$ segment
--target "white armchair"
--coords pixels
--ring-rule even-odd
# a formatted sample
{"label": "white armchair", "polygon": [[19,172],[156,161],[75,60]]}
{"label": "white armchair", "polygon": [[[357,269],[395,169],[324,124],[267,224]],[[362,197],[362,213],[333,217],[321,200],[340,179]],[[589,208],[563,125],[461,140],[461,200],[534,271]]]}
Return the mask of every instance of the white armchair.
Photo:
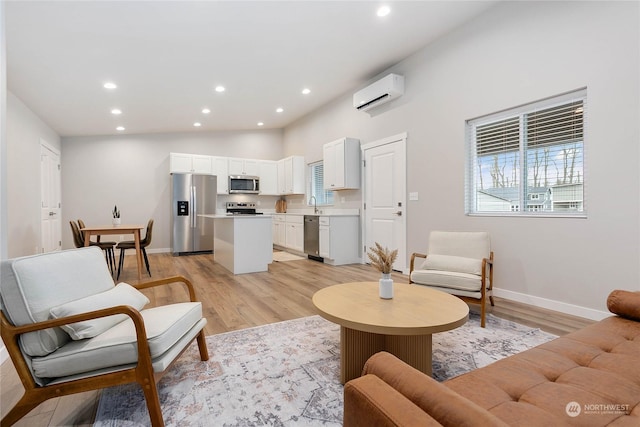
{"label": "white armchair", "polygon": [[[19,401],[3,418],[1,423],[3,427],[13,424],[46,399],[133,382],[139,383],[144,393],[152,424],[156,427],[164,425],[156,384],[166,370],[193,340],[197,339],[201,361],[209,360],[203,328],[207,321],[202,316],[202,305],[196,299],[193,287],[187,279],[178,276],[130,286],[124,283],[115,285],[99,248],[88,247],[2,261],[0,288],[0,316],[2,338],[25,389],[25,393]],[[191,301],[143,309],[150,300],[137,290],[182,282],[187,288]]]}
{"label": "white armchair", "polygon": [[[410,282],[430,287],[457,296],[466,302],[477,303],[481,304],[481,326],[485,328],[486,308],[486,301],[487,295],[492,307],[494,304],[492,292],[493,282],[493,254],[491,247],[489,234],[485,232],[452,232],[434,231],[430,233],[427,254],[413,253],[410,262]],[[423,261],[417,260],[424,257]]]}

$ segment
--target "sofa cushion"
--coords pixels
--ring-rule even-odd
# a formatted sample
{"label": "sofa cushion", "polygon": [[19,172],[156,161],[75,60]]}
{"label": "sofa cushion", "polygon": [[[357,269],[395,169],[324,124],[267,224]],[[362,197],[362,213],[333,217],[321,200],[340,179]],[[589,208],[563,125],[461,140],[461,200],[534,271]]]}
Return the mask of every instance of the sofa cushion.
{"label": "sofa cushion", "polygon": [[[130,285],[126,283],[121,283],[110,290],[72,301],[62,305],[52,308],[50,311],[52,318],[60,318],[116,306],[125,305],[131,306],[137,310],[141,310],[144,306],[150,302],[146,296]],[[85,339],[94,337],[128,318],[125,314],[114,315],[70,324],[61,327],[68,333],[73,340]]]}
{"label": "sofa cushion", "polygon": [[[101,334],[89,339],[70,342],[56,351],[46,356],[32,359],[35,375],[42,378],[51,378],[74,375],[119,365],[135,364],[137,360],[137,345],[135,328],[131,318],[119,323]],[[144,320],[152,360],[159,357],[173,346],[188,331],[202,319],[202,306],[200,302],[188,302],[175,304],[147,309],[140,312]]]}
{"label": "sofa cushion", "polygon": [[[1,265],[2,277],[0,281],[0,292],[3,307],[10,323],[20,326],[48,320],[51,308],[114,288],[114,283],[101,250],[97,246],[42,254],[2,261]],[[43,356],[52,352],[70,340],[69,335],[60,328],[51,328],[46,330],[23,334],[20,338],[21,349],[29,356]]]}
{"label": "sofa cushion", "polygon": [[491,247],[489,233],[485,232],[460,232],[432,231],[429,236],[428,253],[429,257],[434,254],[459,256],[477,259],[490,258]]}
{"label": "sofa cushion", "polygon": [[638,321],[640,321],[640,292],[633,292],[622,290],[613,290],[610,294],[607,300],[607,308],[613,313],[626,318]]}
{"label": "sofa cushion", "polygon": [[482,269],[482,259],[477,259],[457,256],[433,254],[427,257],[419,269],[424,270],[435,270],[481,275]]}
{"label": "sofa cushion", "polygon": [[414,283],[430,286],[434,286],[454,289],[471,292],[479,292],[482,286],[481,277],[473,274],[452,272],[448,271],[432,270],[424,270],[414,270],[411,274],[411,279]]}

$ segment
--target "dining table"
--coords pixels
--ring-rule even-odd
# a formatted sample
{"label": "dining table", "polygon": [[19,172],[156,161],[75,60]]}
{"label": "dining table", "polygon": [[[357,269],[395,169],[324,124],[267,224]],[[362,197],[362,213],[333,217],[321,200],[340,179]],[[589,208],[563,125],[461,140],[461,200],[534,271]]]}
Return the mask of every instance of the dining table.
{"label": "dining table", "polygon": [[129,225],[125,224],[123,225],[117,224],[119,225],[108,224],[110,225],[88,226],[80,229],[84,235],[84,246],[90,246],[90,239],[92,235],[100,236],[103,235],[116,235],[133,234],[136,252],[136,256],[138,273],[138,280],[141,280],[142,274],[142,253],[140,245],[140,231],[146,226],[137,224]]}

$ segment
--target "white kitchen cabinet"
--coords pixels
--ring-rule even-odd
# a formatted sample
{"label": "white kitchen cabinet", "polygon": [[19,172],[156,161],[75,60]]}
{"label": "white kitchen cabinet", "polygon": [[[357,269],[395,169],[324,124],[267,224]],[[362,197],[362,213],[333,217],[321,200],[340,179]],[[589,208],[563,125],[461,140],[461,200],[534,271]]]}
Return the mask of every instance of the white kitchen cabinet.
{"label": "white kitchen cabinet", "polygon": [[211,157],[212,167],[212,174],[217,175],[217,194],[228,194],[228,159],[225,157]]}
{"label": "white kitchen cabinet", "polygon": [[305,169],[304,156],[291,156],[278,161],[278,188],[279,194],[305,194],[306,190]]}
{"label": "white kitchen cabinet", "polygon": [[319,256],[323,258],[330,258],[331,255],[330,250],[330,221],[329,217],[319,217]]}
{"label": "white kitchen cabinet", "polygon": [[259,174],[258,160],[251,159],[233,158],[228,158],[228,175],[241,175],[258,176]]}
{"label": "white kitchen cabinet", "polygon": [[286,215],[285,230],[285,247],[300,252],[304,252],[304,219],[303,215]]}
{"label": "white kitchen cabinet", "polygon": [[319,255],[323,258],[325,263],[332,265],[341,265],[361,262],[360,255],[359,216],[321,216],[319,219]]}
{"label": "white kitchen cabinet", "polygon": [[358,139],[350,138],[340,138],[342,139],[328,143],[323,146],[323,176],[324,182],[323,186],[325,190],[332,190],[355,189],[360,188],[360,143]]}
{"label": "white kitchen cabinet", "polygon": [[212,160],[211,156],[203,155],[198,155],[179,153],[170,153],[170,173],[193,173],[212,174]]}
{"label": "white kitchen cabinet", "polygon": [[279,195],[278,182],[278,162],[276,161],[260,160],[262,161],[258,161],[258,166],[260,181],[260,195]]}
{"label": "white kitchen cabinet", "polygon": [[280,214],[274,214],[273,217],[273,223],[272,221],[273,229],[273,244],[280,246],[285,247],[286,243],[286,237],[285,233],[286,227],[286,215]]}

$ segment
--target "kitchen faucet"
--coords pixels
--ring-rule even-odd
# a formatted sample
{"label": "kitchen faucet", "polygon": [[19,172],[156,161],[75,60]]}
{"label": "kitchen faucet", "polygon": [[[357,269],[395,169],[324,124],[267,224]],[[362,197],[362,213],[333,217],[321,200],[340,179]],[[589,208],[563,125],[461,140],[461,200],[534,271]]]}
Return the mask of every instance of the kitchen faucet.
{"label": "kitchen faucet", "polygon": [[309,203],[311,203],[311,199],[313,199],[314,205],[314,214],[317,214],[318,212],[317,208],[317,204],[316,197],[312,195],[309,201]]}

